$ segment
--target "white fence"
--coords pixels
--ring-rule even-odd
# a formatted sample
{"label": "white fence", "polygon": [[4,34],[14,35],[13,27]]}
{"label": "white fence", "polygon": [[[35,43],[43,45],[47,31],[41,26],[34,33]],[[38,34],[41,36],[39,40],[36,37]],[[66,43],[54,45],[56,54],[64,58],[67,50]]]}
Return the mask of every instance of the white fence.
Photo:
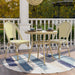
{"label": "white fence", "polygon": [[[68,18],[30,18],[29,21],[30,24],[31,22],[31,27],[33,27],[37,30],[39,24],[43,30],[47,30],[50,26],[51,27],[56,30],[57,29],[57,25],[59,25],[59,23],[67,21],[67,22],[71,22],[72,26],[72,30],[69,38],[69,44],[72,45],[70,46],[75,45],[75,19],[73,18],[74,19]],[[37,34],[36,36],[36,41],[37,39]],[[56,35],[56,40],[58,38]],[[41,40],[41,36],[40,34],[40,38]]]}
{"label": "white fence", "polygon": [[[72,26],[72,30],[69,38],[69,44],[72,45],[70,46],[75,45],[75,19],[67,18],[63,19],[65,18],[29,18],[29,22],[31,25],[31,27],[34,27],[37,31],[38,25],[41,25],[41,27],[43,30],[47,30],[50,26],[51,27],[56,30],[57,29],[57,25],[60,25],[58,24],[65,21],[70,22],[71,22]],[[20,19],[18,18],[0,18],[0,24],[4,24],[6,21],[10,21],[19,25],[20,23]],[[3,30],[4,36],[3,40],[4,38],[4,49],[5,47],[5,32]],[[40,39],[43,40],[41,38],[43,37],[40,35]],[[36,41],[37,39],[37,34],[36,36]],[[56,35],[56,40],[58,38]]]}

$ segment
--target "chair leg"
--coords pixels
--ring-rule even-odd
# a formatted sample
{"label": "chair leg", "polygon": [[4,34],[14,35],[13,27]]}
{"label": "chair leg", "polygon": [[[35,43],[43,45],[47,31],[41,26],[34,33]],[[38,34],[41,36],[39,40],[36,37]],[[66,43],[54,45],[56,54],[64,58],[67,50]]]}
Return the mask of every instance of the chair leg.
{"label": "chair leg", "polygon": [[44,65],[45,63],[45,45],[43,43],[43,49],[44,61]]}
{"label": "chair leg", "polygon": [[18,47],[16,45],[16,50],[17,60],[19,60],[18,51]]}
{"label": "chair leg", "polygon": [[60,53],[61,45],[58,46],[58,48],[59,58],[60,60]]}
{"label": "chair leg", "polygon": [[33,42],[31,48],[29,51],[28,61],[28,63],[31,55],[31,54],[33,46]]}
{"label": "chair leg", "polygon": [[53,56],[52,49],[50,45],[49,45],[51,56],[52,54],[52,59],[54,59]]}
{"label": "chair leg", "polygon": [[7,56],[7,52],[9,48],[9,44],[7,44],[7,49],[5,51],[5,60]]}
{"label": "chair leg", "polygon": [[7,56],[8,47],[7,48],[5,51],[5,60]]}
{"label": "chair leg", "polygon": [[28,62],[29,62],[29,61],[31,54],[32,49],[29,50]]}
{"label": "chair leg", "polygon": [[39,58],[39,48],[40,46],[38,44],[38,48],[37,52],[38,50],[37,54],[37,58]]}
{"label": "chair leg", "polygon": [[69,57],[70,55],[70,50],[68,44],[68,42],[66,46],[67,46]]}

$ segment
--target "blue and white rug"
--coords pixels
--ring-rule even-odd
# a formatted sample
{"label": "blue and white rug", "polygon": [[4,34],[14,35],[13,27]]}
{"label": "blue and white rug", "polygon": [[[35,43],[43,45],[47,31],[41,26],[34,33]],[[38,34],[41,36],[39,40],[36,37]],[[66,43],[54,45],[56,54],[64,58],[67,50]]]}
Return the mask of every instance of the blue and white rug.
{"label": "blue and white rug", "polygon": [[7,59],[3,61],[3,65],[9,69],[16,71],[30,73],[46,73],[44,74],[51,73],[63,72],[73,69],[71,68],[75,68],[75,59],[72,58],[67,56],[61,56],[60,60],[59,58],[58,60],[58,55],[54,55],[55,59],[53,61],[50,54],[47,56],[46,57],[46,62],[44,66],[43,59],[43,54],[39,54],[39,59],[37,58],[37,54],[31,54],[30,60],[31,61],[27,62],[28,58],[28,54],[23,54],[25,55],[19,55],[19,59],[17,62],[17,56],[13,56],[9,58],[7,58]]}

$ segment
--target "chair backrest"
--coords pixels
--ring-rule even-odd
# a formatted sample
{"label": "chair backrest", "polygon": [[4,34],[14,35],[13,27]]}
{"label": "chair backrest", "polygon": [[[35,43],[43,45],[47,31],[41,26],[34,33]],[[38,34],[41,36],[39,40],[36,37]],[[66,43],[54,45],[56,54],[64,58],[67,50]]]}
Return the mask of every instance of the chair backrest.
{"label": "chair backrest", "polygon": [[70,22],[63,22],[58,26],[59,32],[59,38],[64,37],[62,38],[67,38],[67,40],[72,29],[72,24],[71,26]]}
{"label": "chair backrest", "polygon": [[6,35],[8,39],[9,42],[11,38],[12,38],[16,39],[16,30],[18,32],[21,38],[22,38],[19,30],[17,26],[11,22],[5,22],[4,24],[4,28]]}

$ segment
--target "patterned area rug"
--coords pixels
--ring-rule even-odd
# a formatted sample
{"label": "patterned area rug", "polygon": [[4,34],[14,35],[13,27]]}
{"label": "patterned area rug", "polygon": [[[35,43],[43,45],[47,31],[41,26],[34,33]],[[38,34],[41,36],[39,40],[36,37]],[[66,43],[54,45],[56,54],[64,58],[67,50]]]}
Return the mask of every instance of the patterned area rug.
{"label": "patterned area rug", "polygon": [[60,60],[59,58],[58,60],[58,55],[55,54],[54,57],[56,59],[53,60],[50,54],[47,56],[46,57],[46,63],[44,66],[43,59],[43,54],[39,54],[39,59],[37,58],[37,54],[31,54],[30,60],[31,61],[27,62],[28,58],[28,54],[23,54],[25,55],[19,55],[19,59],[17,62],[17,56],[13,56],[9,58],[7,58],[7,59],[3,61],[3,65],[9,69],[16,71],[30,73],[45,73],[43,74],[51,73],[62,72],[70,70],[75,67],[75,59],[72,58],[67,56],[61,56]]}

